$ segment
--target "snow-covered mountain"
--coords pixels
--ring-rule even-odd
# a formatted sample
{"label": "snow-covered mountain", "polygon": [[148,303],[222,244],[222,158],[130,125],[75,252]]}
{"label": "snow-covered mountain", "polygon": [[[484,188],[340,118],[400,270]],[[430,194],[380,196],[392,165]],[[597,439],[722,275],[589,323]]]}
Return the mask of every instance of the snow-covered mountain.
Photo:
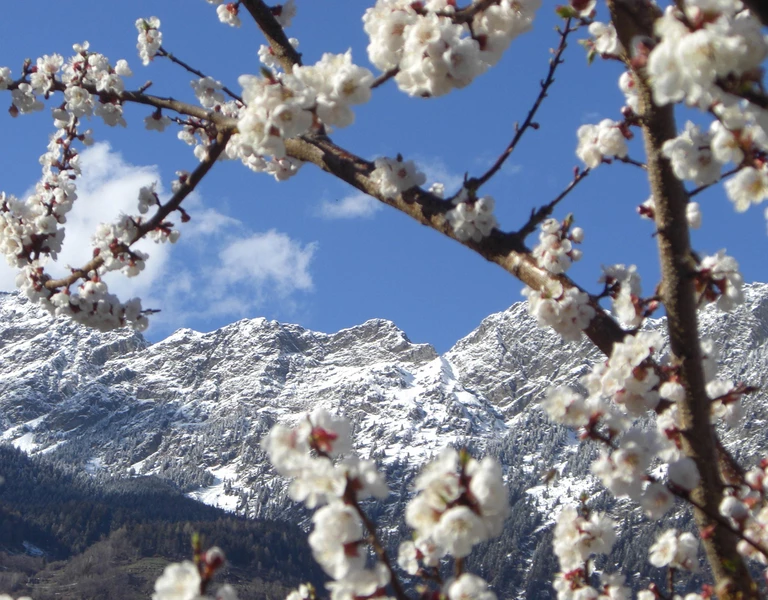
{"label": "snow-covered mountain", "polygon": [[[478,328],[441,357],[429,344],[414,344],[390,321],[374,320],[329,335],[264,319],[243,320],[207,334],[184,329],[153,345],[131,331],[99,333],[62,320],[55,321],[13,293],[0,295],[0,439],[24,450],[73,465],[96,475],[128,476],[153,474],[170,480],[195,499],[253,516],[286,517],[284,483],[276,479],[259,447],[260,437],[277,421],[291,421],[318,404],[348,417],[353,421],[359,454],[374,457],[387,467],[394,494],[390,512],[395,516],[413,471],[447,444],[463,444],[500,456],[508,476],[514,508],[513,523],[499,543],[488,548],[483,563],[505,571],[488,575],[503,585],[514,580],[517,591],[535,584],[536,570],[545,568],[542,532],[550,521],[552,506],[598,489],[588,472],[590,449],[581,452],[573,434],[550,424],[536,403],[550,384],[576,383],[599,356],[589,343],[566,344],[548,330],[538,328],[521,303],[485,319]],[[754,284],[746,289],[747,303],[731,316],[707,309],[701,316],[701,329],[720,344],[724,376],[762,386],[768,378],[768,284]],[[738,443],[736,452],[749,459],[768,446],[764,433],[768,407],[765,396],[757,393],[747,401],[746,432],[758,436],[754,443]],[[545,485],[541,476],[555,467],[560,475]]]}

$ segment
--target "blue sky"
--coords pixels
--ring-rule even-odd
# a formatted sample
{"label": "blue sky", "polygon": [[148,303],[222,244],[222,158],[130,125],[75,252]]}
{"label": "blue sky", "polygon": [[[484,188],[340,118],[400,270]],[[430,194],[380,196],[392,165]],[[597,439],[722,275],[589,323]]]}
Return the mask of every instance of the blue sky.
{"label": "blue sky", "polygon": [[[181,228],[182,240],[174,248],[151,246],[147,272],[135,281],[117,279],[110,285],[123,297],[140,294],[148,307],[161,309],[147,335],[155,341],[181,326],[207,331],[241,318],[263,316],[329,333],[376,317],[393,320],[413,341],[433,343],[441,352],[475,328],[484,317],[520,300],[521,283],[447,238],[421,226],[393,210],[359,198],[357,192],[308,164],[293,180],[278,184],[268,175],[252,173],[238,163],[222,163],[201,184],[189,208],[193,221]],[[356,124],[334,134],[334,140],[365,158],[399,153],[416,161],[432,181],[443,181],[449,189],[459,184],[465,171],[478,176],[510,142],[514,121],[523,121],[546,71],[550,48],[557,44],[555,11],[545,2],[532,31],[514,42],[501,63],[467,88],[433,100],[408,98],[390,82],[375,92],[372,102],[356,109]],[[71,0],[64,5],[44,0],[31,16],[29,6],[10,2],[0,23],[0,66],[10,66],[17,75],[23,58],[56,52],[69,57],[72,43],[85,41],[114,61],[125,57],[134,71],[129,89],[152,80],[151,92],[194,101],[188,74],[160,58],[144,69],[137,56],[135,18],[156,15],[161,19],[165,48],[236,90],[239,74],[259,72],[257,52],[264,39],[245,14],[240,30],[219,24],[213,7],[203,0],[135,0],[129,3]],[[622,97],[617,85],[620,68],[599,61],[587,68],[584,51],[573,39],[552,90],[539,115],[540,130],[528,132],[503,170],[483,190],[495,197],[502,230],[517,229],[533,209],[555,197],[572,179],[578,125],[619,117]],[[97,221],[134,208],[137,187],[156,180],[168,191],[175,171],[196,166],[192,151],[169,130],[162,134],[143,130],[147,108],[127,107],[128,129],[114,129],[92,122],[98,145],[83,157],[86,166],[65,260],[77,265],[87,259],[90,232]],[[593,292],[599,289],[600,264],[637,263],[646,293],[652,293],[659,277],[651,224],[636,217],[635,207],[647,198],[647,184],[638,168],[616,164],[599,166],[562,205],[556,216],[572,212],[586,232],[583,260],[570,271],[575,280]],[[706,254],[725,248],[740,261],[746,281],[765,281],[766,223],[760,208],[737,216],[719,187],[699,196],[705,225],[694,234],[694,248]],[[355,62],[368,66],[361,17],[368,3],[345,0],[297,0],[298,13],[288,34],[299,38],[305,63],[312,64],[325,52],[341,53],[351,47]],[[1,121],[0,189],[22,196],[41,174],[38,161],[53,125],[48,112]],[[4,265],[0,271],[0,288],[10,289],[14,278]],[[630,155],[643,159],[637,140]]]}

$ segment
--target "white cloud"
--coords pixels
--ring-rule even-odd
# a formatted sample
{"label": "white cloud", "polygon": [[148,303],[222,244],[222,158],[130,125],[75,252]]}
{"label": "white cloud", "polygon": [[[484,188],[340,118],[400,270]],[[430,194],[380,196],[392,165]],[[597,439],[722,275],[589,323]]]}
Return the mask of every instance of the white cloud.
{"label": "white cloud", "polygon": [[263,292],[271,289],[283,297],[297,291],[309,291],[314,287],[309,267],[317,247],[317,243],[310,243],[303,246],[285,234],[273,230],[263,233],[256,233],[246,238],[234,241],[221,250],[219,254],[220,264],[217,270],[217,282],[229,286],[243,285],[258,289]]}
{"label": "white cloud", "polygon": [[383,207],[381,202],[363,193],[356,193],[345,197],[340,200],[330,201],[323,201],[319,209],[319,215],[327,219],[369,218]]}

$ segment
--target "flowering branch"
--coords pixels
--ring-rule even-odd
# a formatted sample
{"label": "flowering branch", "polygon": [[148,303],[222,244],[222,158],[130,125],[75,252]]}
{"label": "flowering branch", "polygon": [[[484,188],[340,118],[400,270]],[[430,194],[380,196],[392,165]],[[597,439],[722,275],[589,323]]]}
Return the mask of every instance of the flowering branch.
{"label": "flowering branch", "polygon": [[[556,276],[541,267],[525,245],[523,236],[494,229],[489,236],[479,242],[459,239],[445,215],[454,205],[431,193],[415,187],[393,197],[383,195],[378,183],[370,177],[374,167],[371,163],[334,144],[329,138],[317,136],[297,138],[286,140],[286,150],[289,155],[300,160],[312,163],[363,192],[408,215],[417,221],[461,243],[490,261],[495,263],[533,289],[542,290],[554,282],[561,284],[565,290],[573,289],[582,290],[567,276]],[[602,352],[609,356],[614,344],[624,339],[627,333],[594,302],[596,313],[584,332]]]}
{"label": "flowering branch", "polygon": [[[184,181],[168,202],[160,206],[151,219],[138,225],[135,237],[128,247],[144,237],[150,232],[158,228],[173,211],[179,210],[184,199],[192,192],[213,166],[223,151],[232,132],[226,132],[220,134],[215,143],[210,147],[207,158],[201,162],[198,166]],[[95,271],[104,264],[105,258],[100,255],[95,257],[81,268],[75,269],[66,277],[57,280],[49,279],[44,284],[45,288],[52,290],[67,288],[81,279],[86,279]]]}
{"label": "flowering branch", "polygon": [[345,501],[352,506],[355,511],[360,518],[369,535],[369,541],[379,559],[389,572],[391,578],[390,583],[398,600],[408,600],[408,597],[403,588],[397,573],[394,568],[386,550],[376,534],[376,525],[364,511],[357,500],[356,493],[352,488],[352,482],[348,481],[345,493]]}
{"label": "flowering branch", "polygon": [[567,37],[573,32],[579,29],[580,25],[572,26],[572,18],[567,18],[563,29],[557,28],[560,38],[559,46],[550,60],[547,75],[544,80],[540,82],[540,91],[521,127],[515,124],[515,135],[507,147],[490,168],[480,178],[471,178],[466,185],[467,189],[477,190],[498,172],[513,151],[525,132],[530,128],[539,129],[538,123],[534,122],[534,118],[543,101],[547,96],[547,92],[555,80],[554,76],[559,65],[565,61],[562,57],[567,45]]}
{"label": "flowering branch", "polygon": [[[681,423],[681,438],[683,453],[694,461],[701,477],[700,482],[691,493],[695,519],[700,531],[712,530],[712,535],[703,541],[722,600],[757,598],[757,592],[742,558],[736,549],[736,538],[709,515],[717,513],[722,497],[722,484],[718,471],[713,432],[710,423],[710,410],[702,364],[702,353],[698,336],[697,301],[692,274],[694,270],[686,213],[688,196],[682,183],[675,175],[668,160],[662,153],[662,143],[677,136],[673,105],[657,106],[653,101],[651,89],[643,70],[635,69],[633,74],[640,101],[640,116],[646,150],[649,182],[656,205],[655,216],[662,276],[662,293],[667,315],[670,348],[679,367],[680,382],[685,390],[684,398],[678,404]],[[653,36],[654,9],[624,0],[609,0],[609,9],[620,40],[626,49],[632,47],[634,35]]]}

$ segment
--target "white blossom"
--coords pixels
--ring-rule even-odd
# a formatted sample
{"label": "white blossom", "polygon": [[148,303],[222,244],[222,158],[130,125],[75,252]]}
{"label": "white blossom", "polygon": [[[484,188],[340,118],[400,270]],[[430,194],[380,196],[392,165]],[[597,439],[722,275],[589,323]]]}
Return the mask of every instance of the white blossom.
{"label": "white blossom", "polygon": [[461,241],[471,240],[478,242],[489,235],[498,225],[494,215],[495,201],[490,195],[471,200],[466,188],[462,189],[453,200],[454,208],[448,211],[445,216],[456,236]]}
{"label": "white blossom", "polygon": [[162,574],[157,580],[155,584],[155,592],[152,596],[152,600],[196,600],[200,595],[201,576],[196,565],[190,561],[185,561],[181,563],[173,563],[167,566]]}
{"label": "white blossom", "polygon": [[527,287],[522,291],[523,295],[528,297],[528,313],[536,318],[539,327],[551,327],[567,341],[580,341],[583,331],[595,316],[595,311],[590,302],[589,295],[575,288],[564,289],[561,283],[557,281],[546,282],[544,290],[538,291]]}
{"label": "white blossom", "polygon": [[582,125],[577,131],[577,136],[579,141],[576,154],[589,168],[594,168],[600,165],[604,157],[617,157],[622,158],[627,155],[628,149],[624,135],[616,121],[605,119],[596,125]]}
{"label": "white blossom", "polygon": [[147,19],[139,18],[135,24],[139,33],[138,38],[137,49],[142,62],[146,66],[151,62],[162,44],[162,34],[159,29],[160,25],[160,20],[156,17],[151,17]]}
{"label": "white blossom", "polygon": [[450,581],[446,584],[446,592],[448,600],[496,600],[496,595],[488,589],[488,583],[480,577],[469,573],[464,573],[457,578]]}
{"label": "white blossom", "polygon": [[687,532],[679,533],[674,528],[663,532],[649,550],[649,559],[652,565],[659,567],[669,566],[673,568],[683,569],[694,572],[698,570],[698,542],[694,535]]}
{"label": "white blossom", "polygon": [[426,180],[426,176],[418,170],[413,160],[404,161],[399,155],[396,159],[392,159],[384,157],[376,159],[374,171],[370,175],[371,180],[377,184],[382,195],[388,198],[394,198],[402,192],[424,184]]}
{"label": "white blossom", "polygon": [[217,16],[222,23],[235,27],[240,27],[241,23],[239,15],[239,4],[234,2],[230,2],[225,4],[220,4],[217,8]]}

